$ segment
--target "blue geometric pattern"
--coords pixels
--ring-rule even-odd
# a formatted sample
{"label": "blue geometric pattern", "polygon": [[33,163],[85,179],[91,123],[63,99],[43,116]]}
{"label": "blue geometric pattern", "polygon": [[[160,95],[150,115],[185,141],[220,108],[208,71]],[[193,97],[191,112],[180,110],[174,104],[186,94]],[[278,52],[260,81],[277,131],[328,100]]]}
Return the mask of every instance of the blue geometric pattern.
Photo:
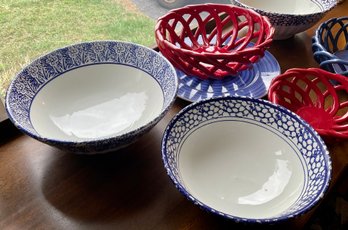
{"label": "blue geometric pattern", "polygon": [[[297,216],[308,210],[322,198],[325,192],[328,187],[331,176],[331,161],[325,145],[322,140],[312,127],[295,114],[284,108],[263,100],[240,97],[227,97],[225,98],[217,98],[205,100],[191,104],[174,117],[166,129],[162,142],[162,155],[165,167],[168,174],[176,186],[185,196],[196,204],[207,210],[232,219],[238,222],[254,222],[267,223],[280,221]],[[179,155],[179,150],[182,143],[192,130],[198,129],[206,124],[226,118],[241,119],[246,122],[250,121],[258,123],[260,127],[265,127],[275,133],[296,148],[296,152],[300,153],[299,157],[301,162],[305,162],[304,169],[306,174],[303,191],[295,203],[287,210],[279,215],[272,218],[264,219],[248,219],[230,215],[222,212],[206,205],[191,195],[185,187],[178,170]]]}
{"label": "blue geometric pattern", "polygon": [[[12,122],[21,130],[27,134],[43,142],[74,152],[87,152],[91,153],[105,151],[109,149],[114,149],[134,141],[136,137],[141,135],[146,132],[158,122],[170,108],[176,96],[178,83],[175,70],[171,64],[164,58],[156,52],[146,47],[131,43],[115,41],[96,41],[77,44],[56,50],[35,60],[21,71],[12,82],[7,92],[6,99],[6,109]],[[160,116],[155,119],[148,124],[138,129],[124,135],[109,139],[75,143],[73,142],[47,139],[39,135],[31,124],[30,117],[30,110],[31,104],[36,94],[50,81],[68,71],[85,66],[105,63],[114,64],[120,64],[130,66],[146,72],[157,81],[162,89],[164,97],[164,104]]]}
{"label": "blue geometric pattern", "polygon": [[177,74],[179,78],[179,84],[178,97],[191,102],[203,100],[204,99],[222,96],[246,96],[254,98],[260,98],[266,95],[272,79],[280,74],[280,67],[277,61],[270,52],[266,51],[264,56],[249,69],[241,72],[236,76],[229,76],[222,79],[209,79],[203,80],[194,76],[188,76],[177,68]]}

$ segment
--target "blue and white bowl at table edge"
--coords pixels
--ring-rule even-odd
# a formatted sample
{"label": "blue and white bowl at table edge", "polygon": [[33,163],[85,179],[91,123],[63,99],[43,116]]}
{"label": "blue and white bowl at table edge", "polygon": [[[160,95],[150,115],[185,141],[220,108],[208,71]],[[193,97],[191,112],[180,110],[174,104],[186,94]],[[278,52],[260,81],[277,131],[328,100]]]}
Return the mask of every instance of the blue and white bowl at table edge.
{"label": "blue and white bowl at table edge", "polygon": [[272,25],[276,29],[272,40],[282,40],[287,39],[314,26],[319,20],[323,18],[325,14],[338,4],[336,0],[285,0],[281,1],[275,0],[265,0],[261,1],[257,0],[231,0],[231,3],[237,6],[246,8],[251,9],[255,11],[264,16],[268,17]]}
{"label": "blue and white bowl at table edge", "polygon": [[94,41],[76,44],[55,50],[35,60],[19,72],[12,81],[7,91],[5,105],[8,116],[15,126],[28,135],[44,143],[72,152],[88,154],[107,152],[116,150],[130,144],[149,131],[168,111],[176,98],[178,82],[175,70],[169,61],[153,50],[137,44],[119,41]]}
{"label": "blue and white bowl at table edge", "polygon": [[329,185],[331,177],[331,160],[324,142],[311,126],[298,116],[287,109],[264,100],[241,97],[221,97],[197,102],[188,106],[178,113],[167,126],[162,141],[162,156],[165,169],[179,191],[191,201],[205,210],[233,220],[237,222],[252,223],[274,223],[294,218],[310,210],[324,195]]}

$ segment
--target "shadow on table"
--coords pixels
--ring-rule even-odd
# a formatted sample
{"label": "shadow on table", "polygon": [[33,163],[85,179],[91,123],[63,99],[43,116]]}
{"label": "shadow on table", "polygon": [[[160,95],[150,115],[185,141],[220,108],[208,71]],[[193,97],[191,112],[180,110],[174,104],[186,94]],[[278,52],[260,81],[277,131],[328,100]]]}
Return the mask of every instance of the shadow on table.
{"label": "shadow on table", "polygon": [[16,137],[17,137],[22,133],[11,123],[12,122],[8,119],[5,120],[0,122],[0,146],[15,138]]}
{"label": "shadow on table", "polygon": [[[156,201],[161,195],[161,184],[163,180],[167,180],[163,167],[160,167],[161,161],[159,150],[159,143],[153,143],[145,136],[136,143],[126,148],[110,154],[93,155],[89,156],[85,155],[77,155],[69,153],[62,153],[64,157],[57,157],[46,169],[43,175],[41,189],[46,200],[55,208],[62,212],[67,216],[81,221],[92,222],[112,222],[113,220],[128,219],[128,221],[141,212],[146,212]],[[156,145],[158,147],[151,152],[148,148],[152,148]],[[156,130],[151,130],[152,134],[159,132]]]}

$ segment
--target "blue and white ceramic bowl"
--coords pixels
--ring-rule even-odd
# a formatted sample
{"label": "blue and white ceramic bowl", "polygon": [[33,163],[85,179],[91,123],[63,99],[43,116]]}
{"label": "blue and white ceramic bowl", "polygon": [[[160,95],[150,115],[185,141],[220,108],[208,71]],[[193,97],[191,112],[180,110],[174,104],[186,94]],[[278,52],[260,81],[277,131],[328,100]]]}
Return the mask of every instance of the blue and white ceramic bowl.
{"label": "blue and white ceramic bowl", "polygon": [[131,43],[116,41],[96,41],[72,45],[52,52],[35,60],[21,71],[12,81],[6,95],[6,109],[11,120],[21,131],[38,140],[71,152],[86,153],[97,153],[115,150],[131,143],[148,131],[166,114],[176,97],[178,83],[175,69],[163,56],[152,50],[143,46]]}
{"label": "blue and white ceramic bowl", "polygon": [[289,38],[293,36],[298,33],[302,32],[308,29],[318,22],[323,16],[337,4],[337,0],[281,0],[283,1],[275,0],[231,0],[232,3],[238,6],[243,7],[254,10],[260,14],[268,17],[271,23],[275,29],[275,33],[273,37],[274,40],[281,40]]}
{"label": "blue and white ceramic bowl", "polygon": [[312,39],[312,49],[314,58],[320,65],[320,67],[330,72],[337,73],[343,75],[348,76],[348,17],[332,18],[322,23],[317,29],[315,34]]}
{"label": "blue and white ceramic bowl", "polygon": [[168,174],[180,192],[194,203],[211,212],[238,222],[263,223],[272,223],[296,217],[311,209],[324,195],[328,187],[331,176],[331,160],[325,144],[317,133],[304,121],[298,116],[287,109],[263,100],[240,97],[224,97],[205,100],[191,104],[174,117],[167,127],[162,142],[162,157]]}

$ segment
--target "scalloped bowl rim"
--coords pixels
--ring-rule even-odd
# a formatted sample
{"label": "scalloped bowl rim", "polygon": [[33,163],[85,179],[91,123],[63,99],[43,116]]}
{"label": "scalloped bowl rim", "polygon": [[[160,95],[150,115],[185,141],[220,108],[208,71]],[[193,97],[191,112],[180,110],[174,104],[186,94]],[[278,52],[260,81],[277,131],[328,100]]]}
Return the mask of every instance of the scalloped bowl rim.
{"label": "scalloped bowl rim", "polygon": [[[200,54],[213,57],[219,57],[228,58],[232,56],[230,55],[236,55],[240,52],[247,53],[253,53],[255,52],[255,48],[263,47],[264,45],[264,41],[263,41],[259,44],[253,43],[255,44],[251,47],[246,47],[239,51],[235,50],[234,49],[226,53],[206,52],[207,51],[202,52],[198,52],[192,49],[185,48],[176,46],[176,45],[166,39],[163,39],[163,35],[162,34],[158,32],[160,36],[162,42],[166,43],[172,49],[178,49],[185,54],[193,56],[197,54]],[[158,26],[160,25],[162,20],[169,15],[175,13],[176,15],[178,10],[180,13],[180,11],[185,8],[193,8],[197,7],[197,5],[193,4],[194,5],[188,5],[182,8],[173,9],[171,10],[166,14],[160,17],[157,21],[155,30],[157,31]],[[253,9],[243,8],[236,6],[232,5],[229,7],[237,7],[246,12],[252,14],[259,15],[260,19],[268,21],[269,20],[266,16],[261,15]],[[216,5],[220,6],[224,4],[219,4],[207,3],[205,4],[199,5],[200,8],[201,7],[205,5]],[[274,30],[271,30],[272,26],[270,24],[270,32],[266,35],[269,36],[273,33],[274,33]],[[156,35],[157,37],[157,33],[156,31]]]}
{"label": "scalloped bowl rim", "polygon": [[[348,25],[348,16],[342,16],[344,17],[335,18],[331,18],[320,24],[316,30],[314,35],[313,36],[312,46],[316,45],[317,46],[321,49],[314,52],[317,53],[317,52],[322,53],[329,54],[330,58],[330,59],[324,61],[334,60],[341,61],[345,64],[343,65],[348,65],[348,60],[343,59],[338,56],[335,54],[336,52],[333,53],[326,49],[325,45],[322,43],[320,38],[323,33],[320,33],[320,30],[323,30],[324,33],[324,25],[331,22],[332,21],[337,20],[339,21],[343,19],[346,20]],[[336,64],[334,63],[330,63],[330,65]],[[347,72],[348,72],[348,70],[344,71]]]}
{"label": "scalloped bowl rim", "polygon": [[[296,78],[300,79],[304,75],[302,74],[307,74],[309,76],[314,76],[316,75],[312,72],[319,72],[318,75],[322,75],[323,76],[331,82],[331,81],[335,81],[342,82],[342,83],[346,82],[345,86],[348,86],[348,82],[346,77],[337,73],[333,73],[323,69],[319,68],[292,68],[287,70],[283,73],[274,78],[271,83],[270,90],[268,91],[268,95],[270,102],[276,104],[274,97],[275,98],[277,94],[277,87],[274,91],[272,86],[274,82],[278,82],[277,86],[278,85],[280,88],[283,82],[287,82],[288,84],[293,85],[293,83],[285,80],[287,79],[282,76],[286,76],[291,73],[297,74],[301,74],[299,78],[296,76],[292,78]],[[314,128],[319,135],[321,135],[324,139],[325,137],[342,138],[346,138],[347,136],[333,129],[318,128]],[[302,103],[299,109],[304,107],[305,105]],[[319,82],[322,84],[326,86],[328,86],[321,81]],[[344,89],[339,89],[346,91],[348,94],[348,90]],[[294,111],[291,111],[296,114],[298,114]],[[291,109],[286,108],[289,110]]]}

